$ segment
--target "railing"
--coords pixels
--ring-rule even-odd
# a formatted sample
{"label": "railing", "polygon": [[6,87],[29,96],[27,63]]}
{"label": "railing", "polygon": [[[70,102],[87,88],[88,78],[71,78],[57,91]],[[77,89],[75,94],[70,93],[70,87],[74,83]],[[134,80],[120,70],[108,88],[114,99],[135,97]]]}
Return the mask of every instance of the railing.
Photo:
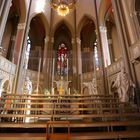
{"label": "railing", "polygon": [[[1,97],[0,106],[0,129],[7,128],[25,128],[23,129],[32,128],[42,128],[46,129],[46,134],[42,136],[47,139],[51,138],[62,139],[62,135],[67,138],[72,140],[77,139],[79,140],[84,138],[89,139],[99,139],[120,138],[118,139],[125,138],[134,138],[136,137],[140,138],[140,109],[137,105],[133,104],[121,104],[118,99],[119,98],[112,95],[62,95],[64,96],[55,95],[47,96],[39,94],[25,95],[6,94]],[[78,128],[92,128],[93,132],[89,133],[80,133]],[[68,131],[58,135],[56,131],[51,131],[52,129],[56,130],[58,127],[60,131],[60,129],[65,127]],[[120,132],[121,126],[129,127],[129,130],[134,130],[130,132],[126,129]],[[70,131],[75,128],[79,131],[77,134]],[[118,131],[116,130],[116,126],[120,130]],[[58,137],[61,135],[61,138]]]}
{"label": "railing", "polygon": [[140,116],[139,109],[136,105],[132,107],[133,106],[122,104],[120,104],[117,97],[113,97],[112,95],[108,96],[102,95],[90,95],[86,96],[78,95],[67,95],[61,96],[53,95],[55,96],[35,95],[17,95],[7,94],[2,97],[1,96],[0,109],[0,113],[1,121],[18,122],[26,122],[27,119],[30,122],[36,122],[44,120],[79,120],[84,121],[91,120],[91,121],[95,119],[98,120],[106,121],[114,119],[115,120],[127,119],[132,118],[139,118]]}

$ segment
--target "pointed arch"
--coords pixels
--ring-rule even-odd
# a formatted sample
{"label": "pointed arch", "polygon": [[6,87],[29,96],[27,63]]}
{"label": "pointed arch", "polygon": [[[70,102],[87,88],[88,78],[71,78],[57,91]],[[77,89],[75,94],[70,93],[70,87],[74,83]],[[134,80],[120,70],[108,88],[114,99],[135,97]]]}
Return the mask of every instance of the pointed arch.
{"label": "pointed arch", "polygon": [[59,44],[64,43],[66,44],[64,45],[68,45],[67,46],[70,51],[72,48],[71,39],[72,41],[72,35],[70,30],[67,25],[63,22],[61,22],[57,27],[55,30],[53,37],[54,35],[54,49],[56,49],[57,48]]}
{"label": "pointed arch", "polygon": [[102,0],[99,7],[99,25],[104,25],[104,20],[109,8],[110,8],[111,4],[112,6],[111,0],[105,1],[107,0]]}
{"label": "pointed arch", "polygon": [[[30,48],[26,49],[29,51],[28,54],[30,53],[30,55],[25,57],[27,58],[27,62],[26,64],[27,64],[29,69],[34,70],[38,70],[38,66],[40,62],[39,63],[39,59],[40,57],[43,61],[44,53],[45,45],[45,39],[47,35],[48,37],[49,32],[48,23],[46,18],[44,14],[42,13],[40,13],[36,14],[32,14],[30,21],[30,29],[28,34],[29,38],[29,39],[31,43],[28,43],[31,45],[27,46]],[[42,60],[41,62],[41,70],[42,72],[43,62]],[[36,63],[36,65],[32,64],[35,63]]]}
{"label": "pointed arch", "polygon": [[91,20],[94,24],[96,29],[97,26],[96,25],[95,18],[90,15],[85,14],[85,16],[84,14],[80,21],[77,27],[77,35],[79,38],[81,31],[82,27],[83,27],[87,20]]}
{"label": "pointed arch", "polygon": [[79,22],[77,35],[80,39],[81,41],[80,50],[78,51],[81,51],[82,68],[82,73],[85,73],[90,72],[94,70],[93,53],[94,49],[93,51],[94,44],[96,41],[96,34],[95,30],[96,30],[95,22],[94,18],[93,18],[90,16],[84,15],[80,22]]}
{"label": "pointed arch", "polygon": [[48,36],[49,34],[49,24],[47,19],[44,13],[37,13],[39,14],[33,13],[30,17],[30,23],[31,21],[34,17],[39,16],[41,19],[43,23],[43,25],[45,29],[45,35]]}
{"label": "pointed arch", "polygon": [[[55,55],[54,55],[57,61],[56,62],[56,67],[57,71],[56,72],[58,76],[66,76],[68,69],[67,70],[68,63],[67,63],[69,58],[69,68],[72,68],[72,52],[71,54],[72,48],[72,34],[70,29],[64,21],[61,21],[55,28],[53,35],[54,36],[54,40],[53,49],[55,53]],[[70,74],[70,70],[68,73]]]}
{"label": "pointed arch", "polygon": [[55,25],[52,31],[52,36],[54,36],[55,32],[62,24],[66,25],[66,26],[69,30],[71,34],[72,37],[74,37],[74,30],[72,26],[65,20],[61,20],[60,22]]}

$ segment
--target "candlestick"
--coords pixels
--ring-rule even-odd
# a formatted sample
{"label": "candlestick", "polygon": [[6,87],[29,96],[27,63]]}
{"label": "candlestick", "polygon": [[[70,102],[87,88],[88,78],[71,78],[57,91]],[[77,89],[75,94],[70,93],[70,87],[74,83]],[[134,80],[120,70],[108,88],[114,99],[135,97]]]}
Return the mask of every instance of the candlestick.
{"label": "candlestick", "polygon": [[54,89],[53,91],[54,86],[53,88],[54,84],[53,85],[54,78],[54,69],[55,63],[55,59],[53,57],[53,64],[52,77],[52,89],[53,93],[52,93],[54,96]]}
{"label": "candlestick", "polygon": [[37,90],[36,88],[37,95],[39,90],[40,77],[41,65],[41,58],[39,58],[39,64],[38,69],[37,82]]}

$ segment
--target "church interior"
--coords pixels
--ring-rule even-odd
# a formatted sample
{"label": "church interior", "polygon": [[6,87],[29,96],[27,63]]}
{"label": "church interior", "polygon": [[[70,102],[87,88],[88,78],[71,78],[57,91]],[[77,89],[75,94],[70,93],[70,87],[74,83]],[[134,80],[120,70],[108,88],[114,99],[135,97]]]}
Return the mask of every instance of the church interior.
{"label": "church interior", "polygon": [[24,140],[82,140],[107,140],[111,139],[118,140],[140,140],[140,0],[0,0],[0,140]]}

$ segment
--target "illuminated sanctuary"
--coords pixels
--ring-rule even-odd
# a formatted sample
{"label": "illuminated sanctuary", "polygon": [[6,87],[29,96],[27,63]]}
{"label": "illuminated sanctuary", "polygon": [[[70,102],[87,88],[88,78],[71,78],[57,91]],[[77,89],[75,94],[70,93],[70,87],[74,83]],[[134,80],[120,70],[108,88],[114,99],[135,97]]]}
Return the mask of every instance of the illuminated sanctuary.
{"label": "illuminated sanctuary", "polygon": [[0,0],[0,140],[7,140],[12,137],[14,140],[19,139],[43,140],[61,140],[100,139],[133,139],[131,140],[140,139],[140,0]]}

